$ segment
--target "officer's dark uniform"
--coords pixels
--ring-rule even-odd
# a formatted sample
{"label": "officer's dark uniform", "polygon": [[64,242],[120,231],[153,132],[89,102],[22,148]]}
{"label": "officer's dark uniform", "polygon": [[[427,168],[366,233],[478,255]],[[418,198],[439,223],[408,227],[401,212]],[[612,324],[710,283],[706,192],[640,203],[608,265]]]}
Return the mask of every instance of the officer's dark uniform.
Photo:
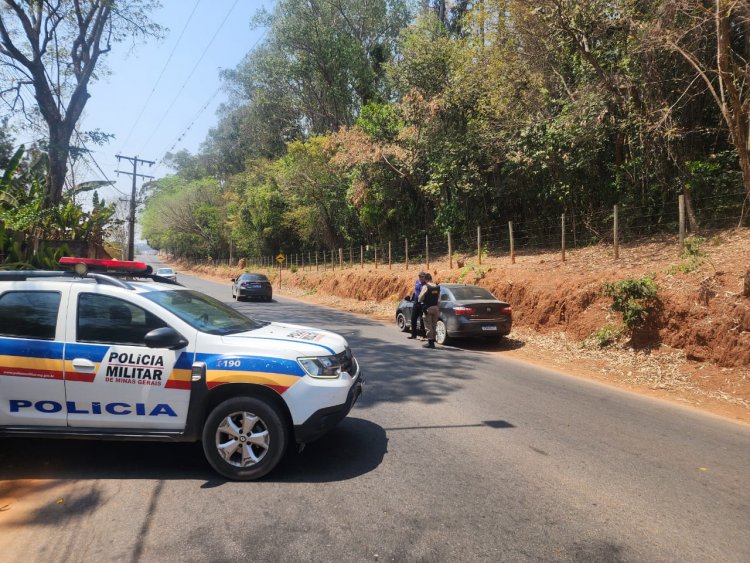
{"label": "officer's dark uniform", "polygon": [[[411,331],[410,339],[415,339],[417,336],[417,329],[418,321],[422,314],[422,304],[418,302],[418,298],[424,283],[424,272],[420,272],[418,275],[418,279],[415,284],[415,289],[412,295]],[[421,334],[424,335],[424,326],[423,324]]]}

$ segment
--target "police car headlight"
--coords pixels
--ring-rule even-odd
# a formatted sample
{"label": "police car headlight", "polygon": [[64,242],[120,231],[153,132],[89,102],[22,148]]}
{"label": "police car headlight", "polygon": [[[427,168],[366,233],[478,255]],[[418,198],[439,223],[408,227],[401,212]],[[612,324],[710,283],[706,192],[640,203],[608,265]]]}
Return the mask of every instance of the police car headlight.
{"label": "police car headlight", "polygon": [[336,378],[340,376],[341,372],[341,365],[336,356],[320,356],[316,357],[298,358],[298,362],[302,367],[306,373],[313,377],[324,378]]}

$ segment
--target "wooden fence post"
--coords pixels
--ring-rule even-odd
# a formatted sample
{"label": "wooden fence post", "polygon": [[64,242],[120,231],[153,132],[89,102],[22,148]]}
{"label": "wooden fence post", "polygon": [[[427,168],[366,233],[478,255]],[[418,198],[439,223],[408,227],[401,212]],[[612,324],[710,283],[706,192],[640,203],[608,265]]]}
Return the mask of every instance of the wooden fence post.
{"label": "wooden fence post", "polygon": [[563,263],[566,259],[565,254],[566,247],[565,234],[565,213],[563,213],[561,217],[561,241],[562,259]]}
{"label": "wooden fence post", "polygon": [[481,266],[482,260],[481,238],[481,226],[477,226],[477,241],[478,261],[478,265]]}
{"label": "wooden fence post", "polygon": [[405,238],[405,269],[408,270],[409,268],[409,256],[408,249],[409,251],[408,244],[408,238]]}
{"label": "wooden fence post", "polygon": [[425,238],[425,248],[426,264],[426,268],[428,271],[430,266],[429,259],[429,242],[428,235],[426,235]]}
{"label": "wooden fence post", "polygon": [[350,252],[350,261],[349,259],[350,264],[350,268],[354,269],[353,268],[353,246],[351,243],[349,248]]}
{"label": "wooden fence post", "polygon": [[514,222],[510,221],[508,222],[509,230],[510,251],[511,263],[514,264],[515,262],[514,242],[513,229],[513,223]]}
{"label": "wooden fence post", "polygon": [[390,271],[392,268],[392,244],[390,240],[388,243],[388,267]]}
{"label": "wooden fence post", "polygon": [[365,268],[364,267],[364,247],[365,246],[361,245],[360,250],[360,259],[361,269]]}
{"label": "wooden fence post", "polygon": [[375,269],[379,268],[378,267],[378,255],[377,251],[378,249],[377,242],[374,246],[374,261]]}
{"label": "wooden fence post", "polygon": [[331,255],[331,261],[332,271],[335,271],[335,251],[332,247],[330,257]]}
{"label": "wooden fence post", "polygon": [[448,231],[447,234],[448,251],[449,257],[449,269],[453,270],[453,261],[452,240],[452,236],[450,231]]}
{"label": "wooden fence post", "polygon": [[684,194],[680,194],[678,198],[679,216],[679,240],[680,252],[681,254],[684,248],[685,238],[685,198]]}
{"label": "wooden fence post", "polygon": [[614,217],[613,236],[614,252],[614,256],[615,260],[619,260],[619,205],[615,203],[614,208]]}

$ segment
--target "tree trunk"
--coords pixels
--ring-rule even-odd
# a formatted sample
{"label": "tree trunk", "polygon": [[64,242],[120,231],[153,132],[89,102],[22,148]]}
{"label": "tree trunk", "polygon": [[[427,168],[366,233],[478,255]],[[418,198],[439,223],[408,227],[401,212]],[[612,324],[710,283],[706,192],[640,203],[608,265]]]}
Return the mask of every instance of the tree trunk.
{"label": "tree trunk", "polygon": [[72,131],[66,131],[65,127],[59,124],[49,123],[50,141],[48,150],[49,166],[49,174],[47,178],[47,197],[46,206],[53,206],[60,202],[67,172],[67,162],[69,154],[69,144]]}

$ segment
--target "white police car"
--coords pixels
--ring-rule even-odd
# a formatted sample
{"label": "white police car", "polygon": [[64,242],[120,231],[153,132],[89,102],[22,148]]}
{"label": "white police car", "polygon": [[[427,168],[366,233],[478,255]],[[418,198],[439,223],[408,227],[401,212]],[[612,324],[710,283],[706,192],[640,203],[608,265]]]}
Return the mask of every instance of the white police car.
{"label": "white police car", "polygon": [[[346,416],[361,393],[363,376],[343,336],[312,328],[252,320],[219,301],[153,275],[146,263],[90,260],[60,259],[63,265],[75,265],[77,272],[27,271],[0,271],[0,436],[64,437],[190,441],[202,440],[205,456],[217,472],[233,480],[254,480],[274,469],[292,440],[301,444],[319,437]],[[134,282],[134,276],[152,280]],[[94,274],[86,269],[107,271]]]}

